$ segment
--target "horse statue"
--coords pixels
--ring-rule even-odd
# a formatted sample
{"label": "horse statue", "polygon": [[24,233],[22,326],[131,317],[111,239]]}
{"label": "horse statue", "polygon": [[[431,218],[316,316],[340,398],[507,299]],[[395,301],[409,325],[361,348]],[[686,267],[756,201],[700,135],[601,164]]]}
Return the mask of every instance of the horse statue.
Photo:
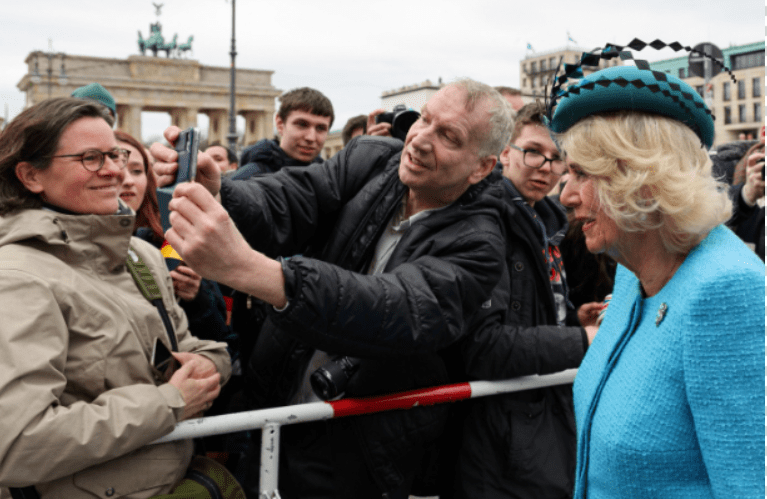
{"label": "horse statue", "polygon": [[164,44],[164,38],[161,33],[161,26],[159,22],[158,23],[150,24],[150,35],[145,41],[145,47],[153,52],[153,54],[156,58],[158,52]]}
{"label": "horse statue", "polygon": [[145,55],[146,51],[146,42],[143,38],[140,29],[138,32],[138,43],[139,49],[142,55]]}
{"label": "horse statue", "polygon": [[190,35],[187,41],[187,42],[178,45],[177,51],[180,57],[182,55],[187,51],[191,51],[192,47],[193,35]]}
{"label": "horse statue", "polygon": [[171,52],[172,54],[175,50],[177,46],[177,41],[178,35],[174,34],[172,41],[167,44],[163,44],[162,46],[158,47],[158,50],[161,50],[166,52],[166,57],[170,58]]}

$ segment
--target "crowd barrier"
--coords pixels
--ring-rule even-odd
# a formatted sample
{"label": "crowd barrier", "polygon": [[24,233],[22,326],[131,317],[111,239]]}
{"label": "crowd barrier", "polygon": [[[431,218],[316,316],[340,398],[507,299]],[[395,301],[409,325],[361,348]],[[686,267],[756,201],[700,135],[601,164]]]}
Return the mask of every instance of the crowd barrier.
{"label": "crowd barrier", "polygon": [[260,499],[278,499],[278,471],[280,426],[400,409],[405,410],[416,406],[431,405],[570,383],[574,380],[577,369],[571,369],[548,375],[534,375],[499,381],[475,381],[415,390],[377,397],[340,399],[335,401],[310,403],[208,417],[180,422],[173,432],[158,440],[154,444],[183,439],[189,439],[262,428],[261,466],[260,473]]}

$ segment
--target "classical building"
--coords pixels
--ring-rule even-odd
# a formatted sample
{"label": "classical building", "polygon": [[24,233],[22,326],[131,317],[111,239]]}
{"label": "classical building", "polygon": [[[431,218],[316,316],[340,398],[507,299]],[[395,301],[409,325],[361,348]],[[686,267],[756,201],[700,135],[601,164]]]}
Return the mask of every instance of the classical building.
{"label": "classical building", "polygon": [[321,153],[322,158],[327,159],[333,156],[343,148],[342,131],[341,129],[337,129],[329,132],[326,139],[323,149]]}
{"label": "classical building", "polygon": [[[568,46],[541,53],[531,53],[520,61],[520,89],[527,102],[537,98],[544,99],[551,87],[555,71],[559,68],[561,73],[561,65],[565,63],[574,64],[580,61],[581,55],[588,50],[581,48]],[[606,67],[622,65],[622,61],[618,57],[609,61],[601,60],[598,68],[593,68],[583,67],[584,76]]]}
{"label": "classical building", "polygon": [[[725,65],[731,69],[738,82],[733,83],[728,73],[723,71],[715,75],[709,83],[712,93],[710,106],[715,119],[715,133],[714,146],[736,140],[743,134],[747,137],[758,138],[760,129],[764,125],[765,115],[764,95],[765,89],[765,41],[729,47],[722,50]],[[701,96],[706,97],[705,79],[701,77],[689,74],[689,60],[686,56],[649,63],[652,69],[672,74],[682,79],[696,90]]]}
{"label": "classical building", "polygon": [[[226,144],[229,125],[230,87],[230,67],[205,66],[194,60],[133,55],[125,59],[104,58],[58,54],[52,60],[43,52],[31,52],[25,60],[28,70],[16,86],[25,93],[27,107],[51,97],[68,96],[77,88],[95,82],[100,83],[111,93],[117,104],[118,128],[141,140],[141,113],[145,111],[166,112],[170,114],[172,124],[184,128],[197,125],[198,112],[209,116],[208,141],[220,141]],[[244,116],[246,124],[242,144],[250,144],[260,139],[273,136],[273,116],[275,112],[275,98],[282,93],[273,86],[271,80],[274,71],[243,69],[237,69],[235,104],[236,114]],[[58,65],[60,61],[61,67],[51,70],[51,64]]]}

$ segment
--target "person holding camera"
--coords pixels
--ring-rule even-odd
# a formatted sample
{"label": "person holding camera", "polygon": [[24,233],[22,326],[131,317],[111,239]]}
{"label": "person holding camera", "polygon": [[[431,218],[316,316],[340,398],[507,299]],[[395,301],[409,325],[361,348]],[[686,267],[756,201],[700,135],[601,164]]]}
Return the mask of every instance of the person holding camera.
{"label": "person holding camera", "polygon": [[765,240],[765,209],[764,205],[765,187],[765,128],[763,125],[760,140],[749,149],[735,166],[733,177],[733,186],[731,190],[731,196],[733,200],[733,217],[726,223],[746,244],[756,252],[764,262],[765,258],[764,244]]}
{"label": "person holding camera", "polygon": [[[197,272],[268,302],[268,316],[250,360],[249,375],[254,405],[264,407],[319,400],[308,382],[313,372],[341,355],[359,362],[346,387],[346,397],[371,396],[443,384],[449,379],[437,351],[463,336],[467,319],[489,298],[501,271],[503,242],[498,222],[498,190],[486,180],[510,134],[510,107],[493,88],[471,80],[462,80],[443,88],[430,99],[404,141],[366,136],[356,137],[340,153],[324,163],[240,182],[209,176],[210,162],[201,154],[197,183],[178,185],[171,203],[173,227],[165,236]],[[282,497],[348,498],[373,497],[407,498],[423,449],[441,433],[447,413],[445,406],[433,406],[283,427],[279,490]],[[176,152],[156,143],[152,148],[159,176],[174,174]],[[165,137],[173,142],[179,130],[170,128]]]}
{"label": "person holding camera", "polygon": [[409,129],[415,121],[419,118],[420,114],[416,111],[407,107],[403,104],[398,104],[394,106],[393,110],[388,112],[383,109],[376,109],[368,115],[366,129],[364,133],[374,136],[382,136],[393,137],[403,141],[405,140]]}
{"label": "person holding camera", "polygon": [[[0,301],[4,304],[0,328],[0,409],[3,419],[0,448],[0,496],[8,498],[7,486],[26,497],[86,499],[96,497],[145,499],[158,494],[167,494],[183,479],[194,455],[191,440],[148,445],[173,430],[179,421],[201,416],[212,404],[230,373],[229,355],[223,343],[201,340],[189,334],[186,316],[174,297],[172,282],[160,252],[144,241],[133,237],[135,214],[117,197],[129,155],[117,142],[105,107],[93,101],[67,97],[46,100],[23,111],[0,134]],[[173,359],[181,363],[173,372]]]}

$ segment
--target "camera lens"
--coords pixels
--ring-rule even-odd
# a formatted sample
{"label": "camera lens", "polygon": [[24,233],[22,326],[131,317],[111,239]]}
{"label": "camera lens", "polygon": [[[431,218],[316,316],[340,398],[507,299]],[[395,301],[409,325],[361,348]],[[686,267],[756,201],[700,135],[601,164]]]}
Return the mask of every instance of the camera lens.
{"label": "camera lens", "polygon": [[310,383],[315,394],[322,400],[330,400],[336,398],[345,392],[349,379],[354,373],[358,366],[357,360],[349,357],[339,357],[317,369],[310,377]]}

